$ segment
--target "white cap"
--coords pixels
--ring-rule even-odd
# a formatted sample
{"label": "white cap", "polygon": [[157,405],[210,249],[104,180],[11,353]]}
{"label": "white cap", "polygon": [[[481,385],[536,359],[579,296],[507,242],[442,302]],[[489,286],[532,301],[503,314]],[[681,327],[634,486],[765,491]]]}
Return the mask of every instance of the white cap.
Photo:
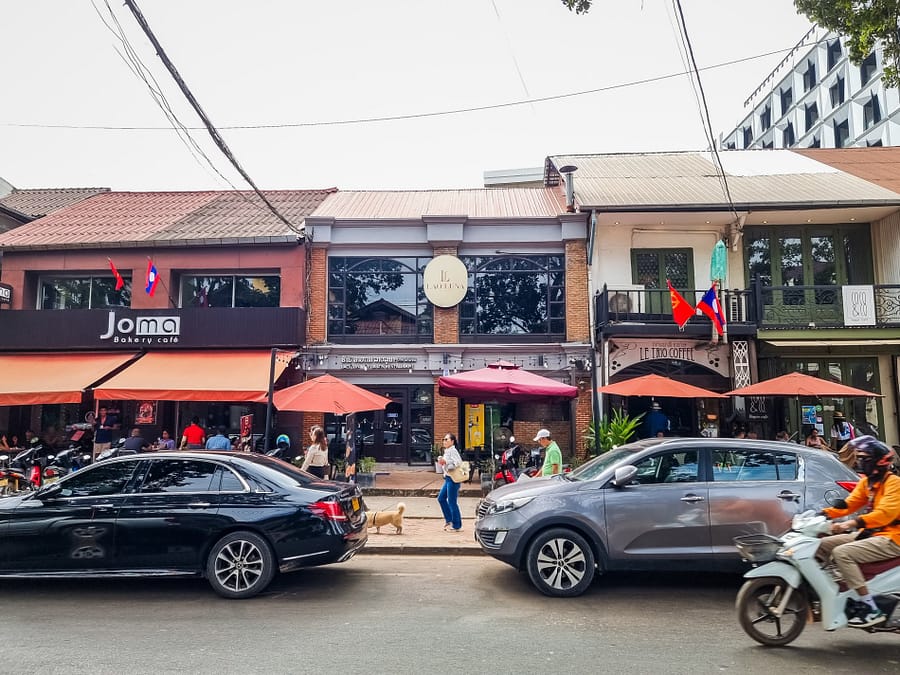
{"label": "white cap", "polygon": [[550,438],[551,434],[549,430],[545,429],[540,429],[537,433],[533,441],[536,442],[540,439],[545,438]]}
{"label": "white cap", "polygon": [[512,443],[516,442],[515,441],[515,437],[514,436],[510,436],[509,438],[509,442]]}

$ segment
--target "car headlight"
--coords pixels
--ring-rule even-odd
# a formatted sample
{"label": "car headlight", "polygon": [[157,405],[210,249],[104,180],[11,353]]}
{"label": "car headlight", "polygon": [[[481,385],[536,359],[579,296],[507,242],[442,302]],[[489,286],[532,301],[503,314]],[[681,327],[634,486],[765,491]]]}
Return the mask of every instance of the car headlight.
{"label": "car headlight", "polygon": [[535,496],[528,496],[530,497],[525,497],[510,499],[503,499],[491,505],[488,510],[486,515],[496,515],[516,510],[524,506],[533,500]]}

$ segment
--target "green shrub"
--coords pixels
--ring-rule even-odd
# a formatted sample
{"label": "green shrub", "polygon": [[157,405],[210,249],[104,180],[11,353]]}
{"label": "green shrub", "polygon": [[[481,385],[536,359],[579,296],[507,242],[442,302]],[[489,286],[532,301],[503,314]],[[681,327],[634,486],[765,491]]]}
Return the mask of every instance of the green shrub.
{"label": "green shrub", "polygon": [[602,454],[629,441],[636,432],[644,415],[643,413],[631,418],[627,413],[618,409],[613,409],[611,418],[603,417],[599,422],[593,421],[584,432],[583,437],[588,446],[590,455],[597,453],[596,441],[599,436],[599,454]]}

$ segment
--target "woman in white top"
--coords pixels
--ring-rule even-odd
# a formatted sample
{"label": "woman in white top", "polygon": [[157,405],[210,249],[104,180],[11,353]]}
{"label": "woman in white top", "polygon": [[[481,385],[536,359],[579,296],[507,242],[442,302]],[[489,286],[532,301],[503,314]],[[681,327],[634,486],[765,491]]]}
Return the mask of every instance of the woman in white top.
{"label": "woman in white top", "polygon": [[453,481],[447,472],[457,467],[462,463],[462,458],[456,447],[457,440],[454,434],[446,433],[442,440],[444,450],[443,455],[438,458],[438,462],[442,467],[444,474],[444,483],[437,498],[445,520],[444,531],[453,531],[457,532],[462,529],[461,516],[458,503],[458,496],[460,488],[460,484]]}
{"label": "woman in white top", "polygon": [[311,428],[310,435],[312,442],[308,449],[302,465],[301,469],[310,473],[320,478],[325,478],[328,465],[328,444],[324,429],[318,425]]}
{"label": "woman in white top", "polygon": [[831,431],[832,444],[837,450],[856,436],[853,428],[846,420],[842,411],[835,411],[833,414],[833,425]]}

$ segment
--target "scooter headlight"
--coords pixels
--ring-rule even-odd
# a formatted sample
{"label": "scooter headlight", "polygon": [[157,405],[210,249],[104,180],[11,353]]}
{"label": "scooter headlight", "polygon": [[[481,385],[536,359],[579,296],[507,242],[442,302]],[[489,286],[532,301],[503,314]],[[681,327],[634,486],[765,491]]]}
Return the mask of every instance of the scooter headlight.
{"label": "scooter headlight", "polygon": [[528,497],[524,497],[509,499],[502,499],[490,506],[486,515],[497,515],[516,510],[524,506],[533,500],[535,496],[530,496]]}

